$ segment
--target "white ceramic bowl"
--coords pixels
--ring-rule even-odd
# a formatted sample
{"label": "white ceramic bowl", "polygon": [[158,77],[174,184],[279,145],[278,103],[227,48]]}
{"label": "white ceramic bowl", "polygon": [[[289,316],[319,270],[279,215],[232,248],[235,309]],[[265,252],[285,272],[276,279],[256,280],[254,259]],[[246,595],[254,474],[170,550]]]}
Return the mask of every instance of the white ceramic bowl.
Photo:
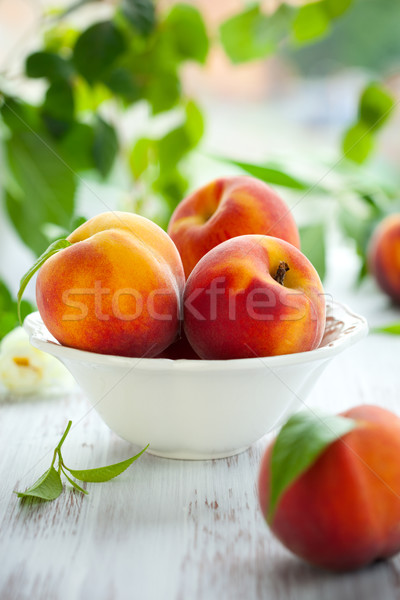
{"label": "white ceramic bowl", "polygon": [[308,352],[279,356],[218,361],[129,358],[97,354],[62,346],[53,338],[44,325],[38,312],[26,317],[24,325],[29,334],[32,345],[58,358],[71,372],[107,425],[121,437],[142,447],[150,442],[149,452],[163,457],[183,459],[212,459],[230,456],[242,451],[282,422],[305,401],[316,380],[331,359],[367,334],[368,328],[366,320],[339,303],[333,302],[328,308],[325,336],[319,348]]}

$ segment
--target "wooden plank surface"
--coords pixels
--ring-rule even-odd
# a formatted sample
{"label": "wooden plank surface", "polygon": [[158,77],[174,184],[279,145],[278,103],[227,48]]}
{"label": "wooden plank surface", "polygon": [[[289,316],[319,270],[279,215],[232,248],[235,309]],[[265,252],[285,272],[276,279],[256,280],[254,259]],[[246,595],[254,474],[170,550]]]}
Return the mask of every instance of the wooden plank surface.
{"label": "wooden plank surface", "polygon": [[[337,575],[311,568],[287,552],[270,534],[259,512],[256,483],[260,458],[268,440],[268,436],[242,454],[228,459],[194,462],[171,460],[145,455],[117,480],[102,484],[87,484],[88,498],[69,489],[55,502],[35,505],[22,504],[11,491],[29,486],[49,465],[52,451],[70,418],[74,425],[64,447],[65,462],[72,467],[92,467],[124,459],[139,450],[115,436],[105,425],[80,392],[74,392],[64,397],[20,402],[2,402],[0,408],[0,600],[86,600],[137,599],[144,600],[243,600],[269,599],[302,600],[388,600],[400,598],[400,558],[391,560],[351,574]],[[381,336],[371,336],[331,362],[306,403],[310,406],[319,406],[338,411],[360,403],[379,404],[399,413],[400,383],[399,353],[400,339]]]}

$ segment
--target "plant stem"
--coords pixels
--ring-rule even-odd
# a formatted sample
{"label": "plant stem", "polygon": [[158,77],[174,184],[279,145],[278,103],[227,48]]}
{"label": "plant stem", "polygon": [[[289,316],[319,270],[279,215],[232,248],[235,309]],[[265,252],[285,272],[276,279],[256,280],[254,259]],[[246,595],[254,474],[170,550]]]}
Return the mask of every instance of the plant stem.
{"label": "plant stem", "polygon": [[65,440],[66,436],[67,436],[72,425],[72,421],[70,420],[68,423],[66,428],[58,444],[55,449],[55,454],[57,451],[61,459],[60,451],[62,445]]}

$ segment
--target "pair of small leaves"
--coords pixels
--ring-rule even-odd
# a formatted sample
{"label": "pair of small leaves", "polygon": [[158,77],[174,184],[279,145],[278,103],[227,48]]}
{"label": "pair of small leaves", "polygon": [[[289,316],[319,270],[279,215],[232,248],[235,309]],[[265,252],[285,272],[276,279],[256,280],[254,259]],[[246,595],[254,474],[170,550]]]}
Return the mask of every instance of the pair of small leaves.
{"label": "pair of small leaves", "polygon": [[345,417],[333,415],[326,415],[317,412],[303,411],[292,416],[282,428],[273,446],[270,465],[270,489],[268,513],[267,518],[271,523],[279,502],[285,492],[304,472],[310,468],[329,445],[351,431],[356,427],[356,421]]}
{"label": "pair of small leaves", "polygon": [[[62,458],[61,451],[61,447],[73,423],[69,421],[68,425],[61,439],[54,452],[53,460],[49,469],[30,487],[23,492],[16,492],[18,497],[22,499],[27,498],[33,498],[39,500],[49,501],[54,500],[59,497],[63,490],[61,475],[62,472],[66,478],[73,487],[78,491],[84,494],[89,493],[70,477],[71,474],[74,478],[84,482],[106,482],[118,476],[123,472],[147,450],[149,444],[137,454],[130,458],[120,462],[108,466],[90,469],[72,469],[66,466]],[[57,455],[59,460],[57,470],[54,466]]]}

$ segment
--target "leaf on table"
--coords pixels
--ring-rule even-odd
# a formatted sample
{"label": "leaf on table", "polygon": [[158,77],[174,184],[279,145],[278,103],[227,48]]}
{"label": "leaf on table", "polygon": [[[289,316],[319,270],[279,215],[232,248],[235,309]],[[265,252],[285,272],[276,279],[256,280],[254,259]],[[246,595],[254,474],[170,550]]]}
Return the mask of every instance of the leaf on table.
{"label": "leaf on table", "polygon": [[268,520],[272,521],[278,503],[284,493],[292,483],[314,464],[317,459],[330,444],[356,427],[356,421],[344,417],[307,411],[302,411],[292,416],[282,428],[279,433],[274,444],[271,457],[271,476]]}
{"label": "leaf on table", "polygon": [[301,244],[301,251],[311,262],[317,271],[322,281],[325,277],[326,271],[326,255],[325,232],[324,224],[320,223],[316,224],[312,224],[303,226],[299,228]]}
{"label": "leaf on table", "polygon": [[70,478],[64,469],[62,469],[62,471],[64,475],[69,482],[73,487],[73,488],[82,493],[86,495],[88,495],[88,492],[84,489],[75,481]]}
{"label": "leaf on table", "polygon": [[149,443],[147,446],[134,456],[124,461],[115,464],[97,468],[81,470],[68,468],[64,465],[65,468],[78,480],[86,482],[104,482],[108,481],[122,473],[124,471],[146,451],[149,445]]}
{"label": "leaf on table", "polygon": [[23,492],[16,492],[19,498],[26,498],[30,497],[48,501],[56,499],[61,494],[63,487],[60,475],[52,466],[29,488]]}

